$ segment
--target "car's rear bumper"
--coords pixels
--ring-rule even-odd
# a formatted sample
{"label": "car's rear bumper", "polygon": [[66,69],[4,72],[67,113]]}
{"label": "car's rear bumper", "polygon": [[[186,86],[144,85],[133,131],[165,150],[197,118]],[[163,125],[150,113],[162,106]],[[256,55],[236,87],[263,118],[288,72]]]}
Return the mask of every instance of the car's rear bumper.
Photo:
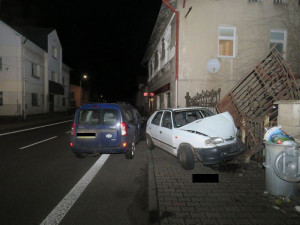
{"label": "car's rear bumper", "polygon": [[231,160],[235,158],[237,156],[243,151],[241,147],[238,143],[236,143],[222,146],[218,146],[210,148],[201,148],[195,149],[195,152],[198,158],[202,161],[204,165],[215,164],[225,161]]}
{"label": "car's rear bumper", "polygon": [[91,154],[95,153],[108,154],[121,153],[125,153],[128,149],[128,147],[124,148],[120,146],[116,147],[103,148],[99,147],[80,147],[74,146],[76,147],[71,147],[72,152],[75,153],[84,153]]}

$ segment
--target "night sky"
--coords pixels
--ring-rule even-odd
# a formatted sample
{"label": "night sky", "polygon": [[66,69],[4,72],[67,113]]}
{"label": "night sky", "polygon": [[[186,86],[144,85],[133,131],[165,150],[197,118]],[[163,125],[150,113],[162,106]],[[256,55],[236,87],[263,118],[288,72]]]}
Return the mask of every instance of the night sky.
{"label": "night sky", "polygon": [[123,101],[134,103],[135,94],[137,90],[136,79],[137,76],[147,76],[147,69],[141,66],[141,62],[151,35],[161,4],[161,0],[80,0],[0,0],[0,18],[8,22],[18,25],[44,27],[51,27],[57,30],[63,49],[63,62],[73,69],[71,76],[71,83],[79,85],[80,76],[88,72],[92,101],[95,100],[95,94],[102,94],[108,102]]}

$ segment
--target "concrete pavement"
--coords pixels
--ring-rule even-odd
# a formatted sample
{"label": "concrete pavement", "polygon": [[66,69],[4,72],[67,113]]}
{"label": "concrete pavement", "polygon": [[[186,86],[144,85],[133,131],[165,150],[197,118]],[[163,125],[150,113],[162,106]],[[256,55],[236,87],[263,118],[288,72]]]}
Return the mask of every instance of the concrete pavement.
{"label": "concrete pavement", "polygon": [[[248,164],[243,165],[231,164],[225,164],[211,167],[203,166],[201,162],[196,162],[194,170],[187,171],[183,169],[176,158],[156,147],[156,148],[148,153],[149,171],[149,178],[153,174],[155,184],[157,192],[153,194],[153,177],[149,182],[149,199],[157,197],[157,201],[156,210],[153,200],[149,201],[150,217],[151,224],[165,224],[180,225],[189,224],[206,225],[210,224],[215,225],[277,225],[300,224],[300,213],[296,211],[295,206],[300,205],[298,200],[299,190],[295,199],[291,200],[275,197],[266,192],[265,185],[265,172],[263,167],[252,161]],[[219,174],[219,183],[193,183],[192,178],[193,174]]]}

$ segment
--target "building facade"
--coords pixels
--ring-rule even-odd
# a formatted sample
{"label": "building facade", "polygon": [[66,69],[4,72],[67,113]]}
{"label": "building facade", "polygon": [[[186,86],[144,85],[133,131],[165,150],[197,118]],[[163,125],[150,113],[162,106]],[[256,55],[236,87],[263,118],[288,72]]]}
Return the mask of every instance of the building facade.
{"label": "building facade", "polygon": [[69,93],[70,99],[70,104],[71,108],[77,108],[84,104],[87,104],[89,101],[90,92],[89,89],[83,88],[83,87],[72,84],[70,84],[70,95]]}
{"label": "building facade", "polygon": [[162,0],[162,5],[155,26],[142,62],[148,69],[148,77],[147,86],[148,92],[154,93],[154,97],[147,97],[147,106],[149,111],[161,108],[172,107],[185,107],[185,98],[187,91],[192,96],[207,90],[216,90],[221,89],[221,97],[231,90],[233,86],[252,70],[255,65],[267,55],[271,48],[275,45],[290,65],[296,77],[300,78],[300,43],[298,39],[300,35],[300,4],[298,0],[285,0],[281,1],[269,0],[176,0]]}
{"label": "building facade", "polygon": [[0,20],[0,112],[0,116],[17,116],[25,118],[29,115],[40,114],[52,112],[66,111],[69,106],[66,102],[69,102],[68,98],[70,74],[70,68],[62,63],[62,48],[57,34],[56,29],[24,27],[15,27],[13,28]]}

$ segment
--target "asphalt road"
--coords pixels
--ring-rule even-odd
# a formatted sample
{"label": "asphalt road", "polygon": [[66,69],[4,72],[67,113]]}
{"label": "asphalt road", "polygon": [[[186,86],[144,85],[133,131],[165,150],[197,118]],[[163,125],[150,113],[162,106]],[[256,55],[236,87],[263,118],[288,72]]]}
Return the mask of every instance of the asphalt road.
{"label": "asphalt road", "polygon": [[[0,133],[0,224],[5,225],[20,224],[24,225],[47,224],[86,224],[109,224],[117,225],[136,224],[147,224],[148,215],[147,182],[147,153],[145,143],[141,142],[137,145],[136,154],[134,160],[127,160],[123,154],[113,155],[101,155],[97,157],[88,156],[82,159],[76,158],[69,148],[69,133],[72,121],[42,128],[4,135]],[[80,183],[86,186],[78,188],[78,183],[103,160],[103,166],[95,170],[93,176],[89,175],[90,181],[85,180]],[[62,202],[66,202],[67,210],[62,210],[57,206]],[[50,220],[54,209],[54,217],[60,220]]]}

